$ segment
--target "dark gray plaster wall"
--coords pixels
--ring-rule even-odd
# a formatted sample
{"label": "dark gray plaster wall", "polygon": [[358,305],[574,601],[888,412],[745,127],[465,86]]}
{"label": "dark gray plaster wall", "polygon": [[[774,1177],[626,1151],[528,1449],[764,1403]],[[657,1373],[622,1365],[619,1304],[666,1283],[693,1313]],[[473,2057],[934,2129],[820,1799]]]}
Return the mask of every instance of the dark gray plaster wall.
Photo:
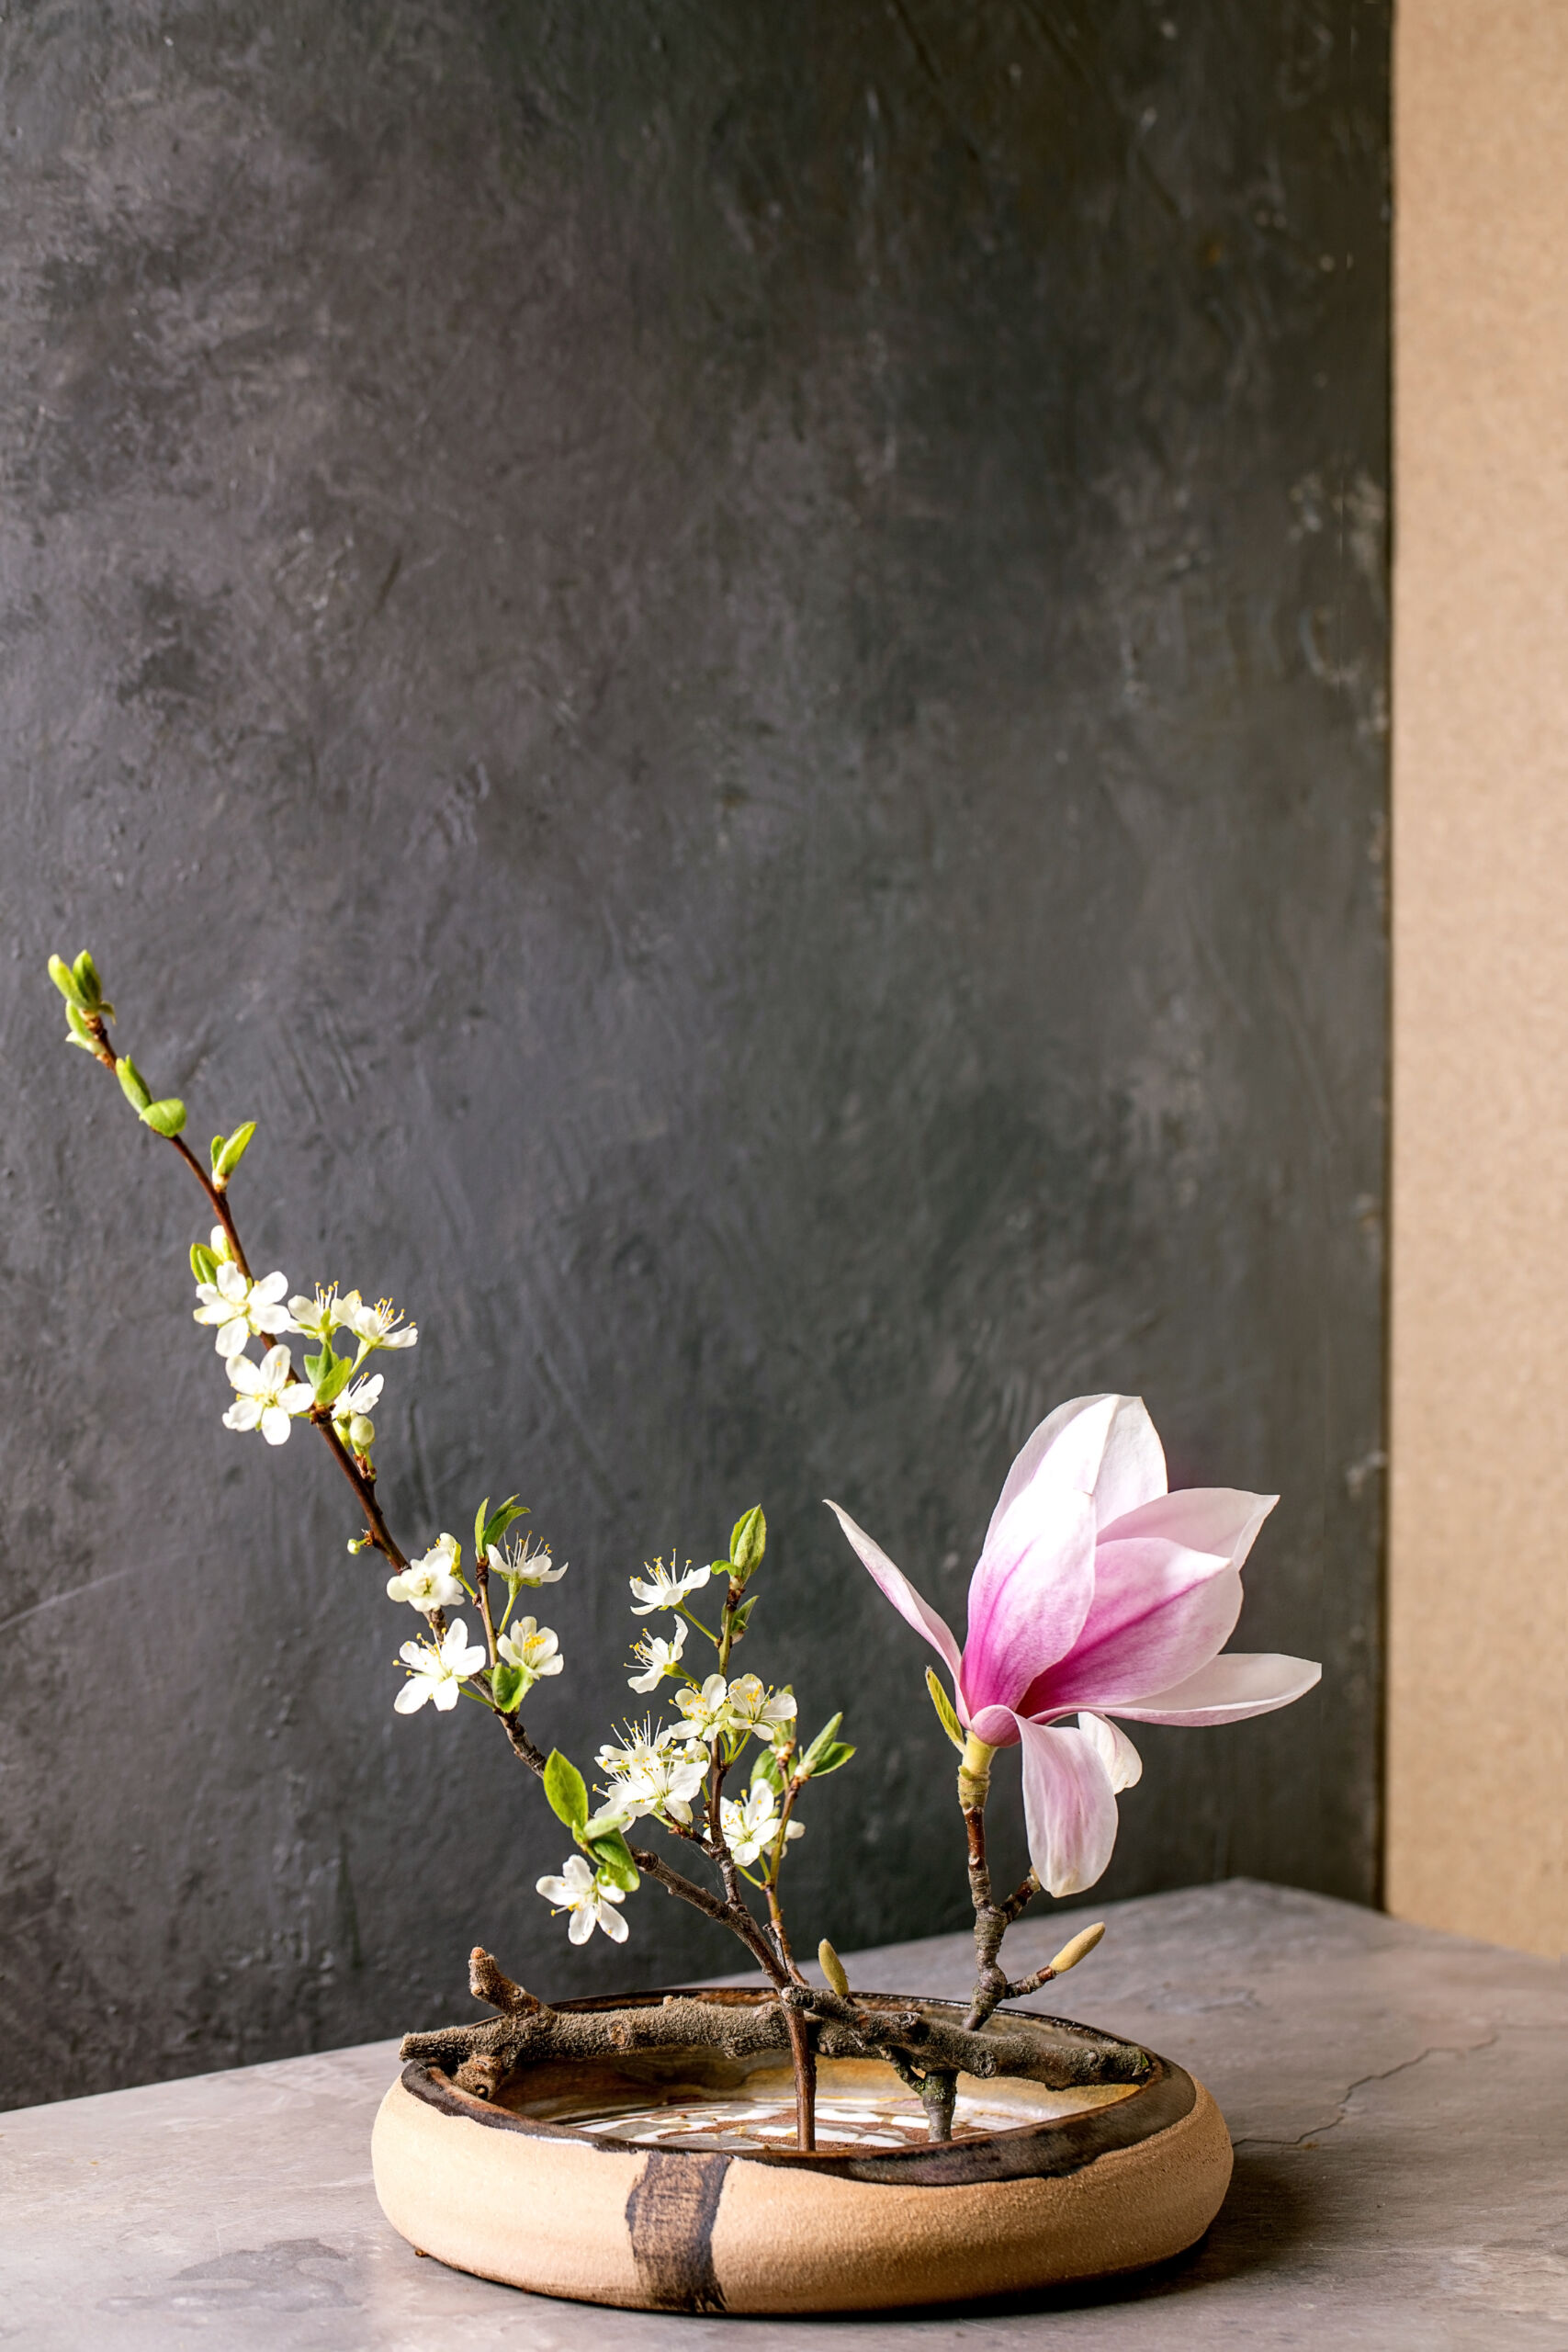
{"label": "dark gray plaster wall", "polygon": [[1278,1487],[1241,1637],[1325,1659],[1321,1696],[1237,1731],[1149,1736],[1107,1895],[1241,1871],[1365,1898],[1376,1892],[1384,962],[1385,7],[1355,0],[901,0],[118,4],[38,0],[0,20],[0,876],[5,1088],[0,1618],[0,2081],[20,2101],[262,2058],[467,2014],[464,1955],[477,1938],[546,1991],[723,1969],[733,1951],[657,1894],[636,1901],[632,1945],[575,1960],[531,1888],[564,1841],[478,1712],[393,1718],[398,1617],[360,1560],[336,1473],[303,1433],[278,1454],[220,1428],[227,1393],[183,1270],[200,1204],[99,1071],[64,1050],[43,956],[93,944],[148,1072],[191,1101],[195,1130],[261,1121],[237,1197],[263,1265],[396,1293],[424,1334],[390,1369],[381,1456],[394,1521],[419,1543],[515,1485],[573,1566],[548,1603],[570,1664],[532,1720],[581,1755],[622,1705],[625,1575],[659,1547],[708,1558],[741,1506],[767,1502],[775,1565],[750,1657],[848,1717],[863,1756],[819,1794],[794,1868],[800,1933],[863,1945],[957,1923],[964,1906],[944,1747],[919,1683],[925,1657],[842,1547],[818,1499],[835,1493],[952,1611],[1010,1453],[1048,1405],[1091,1387],[1145,1393],[1179,1481]]}

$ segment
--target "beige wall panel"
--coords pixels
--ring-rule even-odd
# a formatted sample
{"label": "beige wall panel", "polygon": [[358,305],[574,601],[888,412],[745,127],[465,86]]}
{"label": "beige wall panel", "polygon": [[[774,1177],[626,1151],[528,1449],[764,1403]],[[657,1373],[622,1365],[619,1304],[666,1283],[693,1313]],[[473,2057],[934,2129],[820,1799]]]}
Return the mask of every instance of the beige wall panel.
{"label": "beige wall panel", "polygon": [[1403,0],[1397,12],[1395,270],[1394,1069],[1387,1894],[1397,1915],[1555,1955],[1568,1943],[1563,1824],[1568,1699],[1568,4],[1556,0]]}

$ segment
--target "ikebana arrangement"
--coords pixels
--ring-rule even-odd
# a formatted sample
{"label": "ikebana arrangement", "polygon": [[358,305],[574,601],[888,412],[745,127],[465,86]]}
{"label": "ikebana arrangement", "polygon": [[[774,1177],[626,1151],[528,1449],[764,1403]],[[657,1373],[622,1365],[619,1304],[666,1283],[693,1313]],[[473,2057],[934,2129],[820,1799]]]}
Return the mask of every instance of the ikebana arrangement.
{"label": "ikebana arrangement", "polygon": [[[675,2163],[681,2151],[865,2167],[871,2147],[943,2149],[1064,2130],[1062,2098],[1104,2139],[1106,2115],[1143,2104],[1137,2139],[1171,2132],[1198,2108],[1168,2115],[1178,2068],[1114,2040],[998,2008],[1038,1991],[1095,1948],[1100,1927],[1076,1935],[1048,1965],[1009,1978],[1003,1939],[1035,1899],[1087,1890],[1110,1863],[1119,1798],[1143,1769],[1122,1722],[1217,1725],[1285,1706],[1316,1683],[1320,1668],[1299,1658],[1224,1653],[1242,1604],[1241,1568],[1275,1498],[1224,1489],[1168,1490],[1162,1446],[1140,1399],[1109,1394],[1071,1399],[1040,1423],[1009,1471],[974,1570],[964,1645],[876,1543],[835,1502],[829,1506],[876,1586],[946,1668],[925,1672],[931,1703],[957,1755],[956,1792],[974,1917],[976,1975],[967,2007],[855,1992],[829,1942],[816,1945],[822,1984],[807,1977],[786,1924],[784,1871],[812,1785],[855,1757],[837,1712],[807,1737],[792,1685],[734,1670],[761,1595],[768,1529],[760,1505],[736,1521],[726,1556],[700,1565],[662,1555],[629,1577],[631,1690],[649,1711],[609,1735],[594,1758],[597,1781],[525,1725],[570,1662],[538,1611],[565,1574],[516,1495],[478,1504],[469,1554],[450,1531],[405,1551],[378,1495],[376,1417],[386,1374],[373,1361],[414,1348],[419,1330],[390,1305],[323,1282],[293,1293],[284,1273],[252,1269],[230,1196],[255,1124],[214,1136],[206,1166],[185,1140],[186,1105],[156,1092],[107,1032],[115,1014],[88,952],[48,967],[65,1004],[68,1040],[112,1073],[141,1125],[168,1145],[199,1185],[213,1224],[190,1251],[197,1323],[209,1332],[230,1396],[223,1425],[281,1448],[299,1423],[316,1431],[352,1491],[357,1525],[347,1550],[381,1555],[389,1600],[420,1622],[397,1654],[404,1676],[389,1702],[403,1716],[474,1703],[491,1715],[571,1842],[560,1870],[536,1882],[573,1943],[628,1938],[626,1902],[649,1883],[731,1930],[765,1980],[765,1994],[632,1996],[620,2002],[542,2003],[476,1948],[469,1988],[498,2013],[481,2023],[405,2038],[406,2075],[428,2109],[578,2143],[595,2129]],[[479,2259],[454,2221],[446,2259],[558,2291],[685,2308],[820,2308],[820,2293],[757,2286],[743,2260],[722,2291],[709,2251],[671,2285],[665,2209],[653,2200],[638,2239],[634,2196],[626,2210],[633,2288],[540,2267],[536,2245],[510,2269],[491,2249]],[[996,1758],[1015,1747],[1021,1754],[1030,1871],[1010,1893],[992,1885],[986,1808]],[[751,2097],[750,2129],[692,2126],[691,2083],[745,2083],[788,2061],[788,2125]],[[838,2128],[818,2138],[822,2066],[863,2086],[868,2066],[896,2083],[897,2126],[849,2132],[842,2098],[830,2102]],[[964,2120],[964,2085],[1034,2086],[1022,2125]],[[672,2137],[643,2110],[671,2103],[679,2075],[685,2132]],[[594,2119],[558,2088],[580,2078],[610,2104]],[[1024,2171],[1036,2190],[1060,2179],[1042,2157]],[[885,2278],[874,2301],[911,2300]],[[660,1847],[632,1840],[647,1823],[662,1834]]]}

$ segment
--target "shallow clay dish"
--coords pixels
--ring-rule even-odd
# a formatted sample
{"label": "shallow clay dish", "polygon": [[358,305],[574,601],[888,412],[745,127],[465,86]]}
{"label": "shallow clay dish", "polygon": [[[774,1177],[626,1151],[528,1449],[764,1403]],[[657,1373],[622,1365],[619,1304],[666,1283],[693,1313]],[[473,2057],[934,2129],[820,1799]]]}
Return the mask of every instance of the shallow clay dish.
{"label": "shallow clay dish", "polygon": [[[1231,2174],[1231,2147],[1222,2117],[1206,2090],[1180,2068],[1150,2053],[1136,2082],[1080,2082],[1065,2090],[1015,2073],[987,2080],[961,2075],[953,2141],[933,2145],[888,2067],[860,2061],[823,2061],[818,2076],[818,2152],[803,2155],[783,2142],[793,2109],[788,2072],[776,2059],[743,2067],[707,2052],[650,2053],[615,2064],[519,2067],[491,2101],[458,2089],[440,2069],[412,2063],[388,2092],[375,2125],[372,2163],[386,2216],[415,2247],[457,2268],[544,2294],[626,2307],[706,2312],[841,2311],[942,2302],[1089,2278],[1148,2265],[1193,2245],[1219,2210]],[[1108,2038],[1069,2022],[1033,2018],[1044,2075]],[[919,2001],[922,2011],[961,2019],[957,2005]],[[653,1993],[617,1999],[618,2008],[662,1999]],[[770,1996],[726,1990],[727,2002]]]}

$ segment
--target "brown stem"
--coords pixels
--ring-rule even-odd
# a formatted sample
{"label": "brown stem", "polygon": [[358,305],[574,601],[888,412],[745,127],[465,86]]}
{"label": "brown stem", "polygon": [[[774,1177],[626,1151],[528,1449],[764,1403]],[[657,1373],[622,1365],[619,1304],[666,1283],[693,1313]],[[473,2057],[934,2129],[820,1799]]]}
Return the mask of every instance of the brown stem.
{"label": "brown stem", "polygon": [[796,2115],[796,2147],[802,2152],[813,2152],[816,2147],[815,2106],[817,2069],[810,2021],[797,2009],[786,2006],[784,2016],[790,2044],[795,2078]]}
{"label": "brown stem", "polygon": [[212,1211],[221,1225],[233,1260],[248,1282],[252,1277],[224,1193],[219,1190],[179,1135],[166,1138],[191,1170],[206,1194]]}

